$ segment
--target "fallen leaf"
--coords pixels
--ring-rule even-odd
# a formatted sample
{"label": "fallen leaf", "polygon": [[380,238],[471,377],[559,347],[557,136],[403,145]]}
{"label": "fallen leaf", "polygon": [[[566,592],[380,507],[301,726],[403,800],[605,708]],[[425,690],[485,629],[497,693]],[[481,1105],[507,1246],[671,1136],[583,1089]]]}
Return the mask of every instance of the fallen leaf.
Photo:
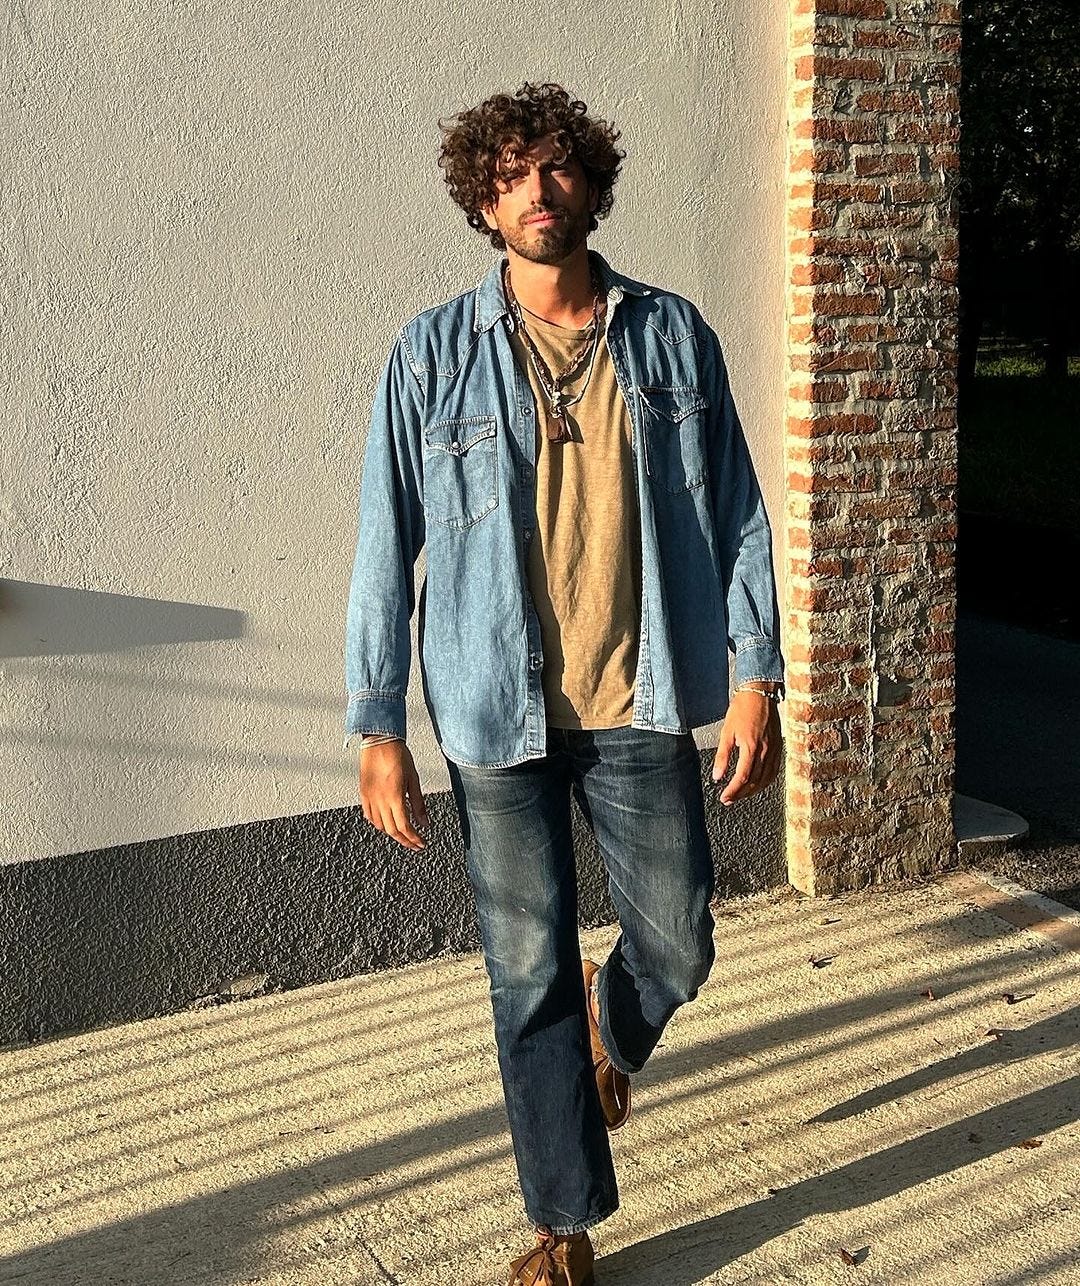
{"label": "fallen leaf", "polygon": [[1042,1144],[1042,1139],[1031,1137],[1016,1143],[1014,1146],[1027,1149],[1040,1147]]}
{"label": "fallen leaf", "polygon": [[937,999],[931,987],[926,987],[920,994],[929,999],[933,1000]]}
{"label": "fallen leaf", "polygon": [[1023,995],[1017,995],[1013,993],[1004,993],[1003,998],[1006,1003],[1011,1005],[1032,998],[1035,993],[1030,993]]}
{"label": "fallen leaf", "polygon": [[865,1247],[856,1251],[850,1251],[843,1247],[839,1247],[839,1254],[844,1263],[853,1266],[857,1266],[869,1255],[869,1248]]}
{"label": "fallen leaf", "polygon": [[816,968],[821,968],[831,963],[834,957],[823,957],[811,956],[809,959],[809,963]]}
{"label": "fallen leaf", "polygon": [[1004,1033],[1004,1029],[1001,1029],[993,1027],[988,1027],[983,1034],[985,1036],[992,1036],[996,1039],[1000,1039]]}
{"label": "fallen leaf", "polygon": [[826,925],[835,923],[840,921],[840,917],[824,917],[819,920],[819,924]]}

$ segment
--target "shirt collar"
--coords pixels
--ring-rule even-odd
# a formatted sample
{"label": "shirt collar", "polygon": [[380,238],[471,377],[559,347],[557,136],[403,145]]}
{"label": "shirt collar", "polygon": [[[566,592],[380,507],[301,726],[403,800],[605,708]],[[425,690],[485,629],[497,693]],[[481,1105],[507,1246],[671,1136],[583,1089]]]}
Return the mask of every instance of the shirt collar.
{"label": "shirt collar", "polygon": [[[478,332],[488,329],[509,311],[505,297],[502,280],[503,267],[507,260],[506,256],[500,256],[475,289],[474,330]],[[609,301],[613,304],[618,302],[625,293],[643,296],[651,293],[651,288],[612,269],[604,257],[597,251],[590,249],[588,253],[592,261],[596,263]]]}

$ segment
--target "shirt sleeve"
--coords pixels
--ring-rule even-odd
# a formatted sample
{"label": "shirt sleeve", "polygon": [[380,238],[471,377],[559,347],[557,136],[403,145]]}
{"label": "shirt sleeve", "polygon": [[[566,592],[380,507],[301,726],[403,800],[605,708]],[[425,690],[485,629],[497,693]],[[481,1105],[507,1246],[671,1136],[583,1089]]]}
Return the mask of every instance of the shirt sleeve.
{"label": "shirt sleeve", "polygon": [[410,622],[415,606],[414,566],[425,540],[422,448],[423,402],[420,384],[410,364],[403,337],[400,333],[381,375],[374,400],[363,459],[356,547],[347,605],[344,661],[347,702],[344,723],[346,749],[356,734],[385,733],[405,738],[405,703],[412,652]]}
{"label": "shirt sleeve", "polygon": [[728,649],[735,655],[734,678],[736,687],[752,680],[770,680],[784,686],[784,663],[780,647],[780,623],[772,555],[771,528],[731,390],[726,365],[716,333],[701,319],[703,355],[703,390],[710,399],[708,457],[710,500],[719,543],[728,625]]}

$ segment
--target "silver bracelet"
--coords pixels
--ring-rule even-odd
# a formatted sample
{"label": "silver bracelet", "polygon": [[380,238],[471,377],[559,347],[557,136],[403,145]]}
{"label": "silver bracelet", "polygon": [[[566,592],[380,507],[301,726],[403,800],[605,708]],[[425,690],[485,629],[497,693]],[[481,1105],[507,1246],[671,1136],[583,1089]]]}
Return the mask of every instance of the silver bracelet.
{"label": "silver bracelet", "polygon": [[736,689],[736,692],[751,691],[764,696],[768,699],[773,701],[779,703],[782,698],[783,689],[779,687],[769,690],[758,688],[744,686]]}

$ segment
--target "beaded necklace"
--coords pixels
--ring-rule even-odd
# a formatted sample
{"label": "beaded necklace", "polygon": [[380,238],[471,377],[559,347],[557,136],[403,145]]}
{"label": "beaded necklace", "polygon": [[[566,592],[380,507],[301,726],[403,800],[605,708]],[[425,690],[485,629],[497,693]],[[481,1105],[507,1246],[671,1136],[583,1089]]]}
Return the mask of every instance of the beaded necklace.
{"label": "beaded necklace", "polygon": [[[503,281],[507,300],[518,326],[535,374],[550,406],[550,415],[547,420],[546,433],[551,442],[562,442],[572,439],[566,410],[581,401],[591,379],[601,332],[600,321],[603,309],[603,288],[595,264],[590,264],[590,275],[594,291],[593,317],[586,330],[582,346],[572,355],[568,364],[557,374],[553,373],[532,339],[525,324],[522,307],[512,290],[508,261],[503,268]],[[587,353],[589,353],[589,363],[585,381],[575,397],[568,397],[564,386]]]}

